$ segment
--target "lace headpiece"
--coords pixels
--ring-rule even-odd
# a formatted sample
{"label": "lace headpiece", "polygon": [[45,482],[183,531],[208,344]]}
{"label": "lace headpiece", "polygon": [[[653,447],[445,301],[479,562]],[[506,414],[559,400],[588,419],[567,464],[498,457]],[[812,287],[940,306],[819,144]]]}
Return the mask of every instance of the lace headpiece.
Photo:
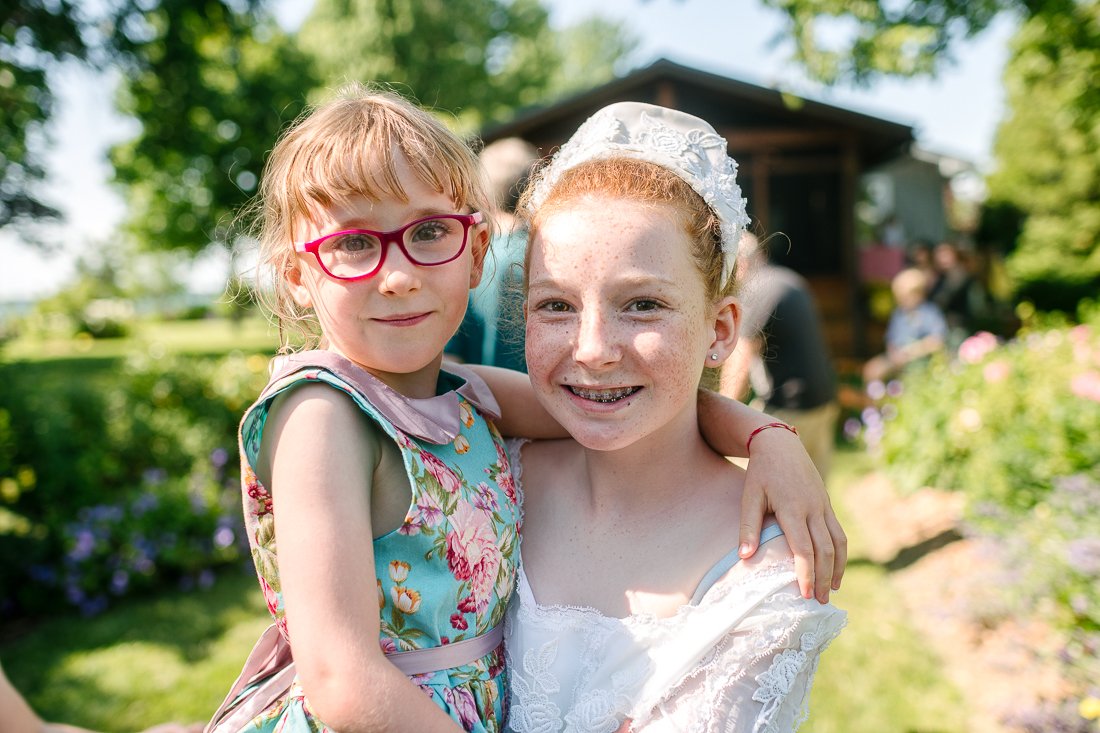
{"label": "lace headpiece", "polygon": [[724,267],[723,284],[728,283],[734,271],[739,240],[749,221],[746,211],[746,202],[736,181],[737,163],[727,153],[727,142],[705,121],[680,111],[644,103],[622,102],[605,107],[587,119],[559,150],[539,177],[530,196],[528,207],[532,212],[541,206],[565,171],[591,160],[615,157],[629,157],[657,164],[678,175],[698,193],[716,214],[720,223]]}

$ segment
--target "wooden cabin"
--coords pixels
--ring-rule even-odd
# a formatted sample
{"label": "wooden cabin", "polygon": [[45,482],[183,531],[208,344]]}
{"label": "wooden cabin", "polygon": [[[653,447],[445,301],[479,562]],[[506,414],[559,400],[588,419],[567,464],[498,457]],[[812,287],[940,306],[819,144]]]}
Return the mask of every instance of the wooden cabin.
{"label": "wooden cabin", "polygon": [[789,249],[780,241],[772,240],[772,259],[801,273],[811,285],[823,315],[833,355],[841,362],[860,360],[879,348],[881,328],[869,322],[857,248],[856,209],[863,175],[907,155],[914,138],[911,127],[690,68],[665,60],[661,60],[596,88],[544,107],[522,111],[512,120],[482,131],[484,142],[515,136],[529,141],[547,155],[558,149],[587,117],[607,104],[619,101],[641,101],[679,109],[707,120],[728,140],[730,153],[739,163],[739,180],[755,230],[767,234],[781,232],[789,238]]}

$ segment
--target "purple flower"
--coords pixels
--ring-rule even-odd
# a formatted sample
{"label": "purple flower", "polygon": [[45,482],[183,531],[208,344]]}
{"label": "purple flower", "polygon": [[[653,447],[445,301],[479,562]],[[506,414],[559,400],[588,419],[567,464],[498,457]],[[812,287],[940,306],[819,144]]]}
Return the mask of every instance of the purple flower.
{"label": "purple flower", "polygon": [[132,513],[136,516],[140,516],[156,508],[159,503],[158,497],[153,493],[148,491],[143,493],[132,503]]}
{"label": "purple flower", "polygon": [[862,428],[862,424],[857,418],[849,418],[844,422],[843,429],[844,434],[849,440],[854,440],[859,434]]}
{"label": "purple flower", "polygon": [[235,539],[235,534],[231,528],[222,526],[218,528],[213,535],[213,541],[216,547],[220,548],[224,548],[232,545]]}
{"label": "purple flower", "polygon": [[1100,538],[1087,537],[1071,541],[1067,546],[1066,557],[1069,564],[1080,573],[1087,576],[1100,576]]}
{"label": "purple flower", "polygon": [[90,557],[95,549],[96,541],[94,534],[89,529],[80,529],[76,534],[74,546],[69,553],[69,558],[74,561],[79,562],[86,560]]}
{"label": "purple flower", "polygon": [[886,387],[882,381],[878,380],[874,380],[867,384],[866,389],[868,396],[875,400],[880,400],[886,395]]}
{"label": "purple flower", "polygon": [[205,568],[199,574],[197,580],[198,587],[201,589],[208,589],[213,586],[215,579],[215,575],[213,571],[208,568]]}
{"label": "purple flower", "polygon": [[211,452],[210,457],[211,462],[214,467],[219,469],[224,467],[228,460],[228,453],[224,448],[218,447]]}
{"label": "purple flower", "polygon": [[116,595],[122,595],[128,587],[129,581],[129,573],[121,569],[115,571],[112,576],[110,583],[110,590]]}

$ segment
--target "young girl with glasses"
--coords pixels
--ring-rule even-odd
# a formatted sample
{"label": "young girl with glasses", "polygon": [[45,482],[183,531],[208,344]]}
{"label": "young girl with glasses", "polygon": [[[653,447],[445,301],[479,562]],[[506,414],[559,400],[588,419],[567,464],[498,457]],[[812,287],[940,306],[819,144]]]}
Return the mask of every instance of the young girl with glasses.
{"label": "young girl with glasses", "polygon": [[598,112],[563,146],[525,195],[528,224],[526,340],[529,375],[539,401],[573,437],[527,443],[511,463],[525,513],[517,598],[507,620],[506,648],[512,676],[509,729],[522,733],[541,731],[608,732],[622,730],[713,732],[792,731],[803,719],[818,655],[844,625],[844,613],[800,595],[790,549],[776,524],[765,527],[761,552],[740,563],[736,545],[743,472],[707,445],[698,427],[696,392],[704,369],[719,367],[734,350],[739,319],[734,280],[738,241],[748,219],[726,143],[706,122],[681,112],[645,104],[620,102]]}
{"label": "young girl with glasses", "polygon": [[[258,201],[261,259],[273,272],[273,310],[280,319],[283,347],[268,385],[243,419],[240,433],[245,523],[259,580],[275,623],[260,640],[209,731],[498,731],[504,727],[506,694],[501,624],[518,574],[520,506],[506,452],[495,425],[499,407],[482,379],[457,367],[440,369],[444,347],[462,320],[470,289],[478,283],[492,225],[483,212],[492,211],[475,155],[435,118],[398,97],[356,88],[309,114],[281,138],[267,161]],[[541,437],[565,434],[528,400],[500,424],[514,434]],[[715,403],[726,417],[718,438],[741,445],[764,417],[735,404]],[[789,502],[803,529],[834,521],[820,490],[799,494]],[[804,456],[795,439],[759,446],[766,460]],[[819,488],[799,467],[784,474],[797,487]]]}

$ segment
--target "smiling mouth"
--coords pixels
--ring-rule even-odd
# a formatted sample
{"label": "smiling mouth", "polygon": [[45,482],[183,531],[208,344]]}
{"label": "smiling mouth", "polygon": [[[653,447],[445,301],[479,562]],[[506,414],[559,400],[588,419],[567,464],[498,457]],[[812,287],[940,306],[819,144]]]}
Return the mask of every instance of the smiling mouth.
{"label": "smiling mouth", "polygon": [[575,395],[584,399],[602,403],[611,403],[619,401],[628,397],[638,392],[642,388],[637,386],[616,388],[612,389],[597,389],[574,386],[566,386]]}

